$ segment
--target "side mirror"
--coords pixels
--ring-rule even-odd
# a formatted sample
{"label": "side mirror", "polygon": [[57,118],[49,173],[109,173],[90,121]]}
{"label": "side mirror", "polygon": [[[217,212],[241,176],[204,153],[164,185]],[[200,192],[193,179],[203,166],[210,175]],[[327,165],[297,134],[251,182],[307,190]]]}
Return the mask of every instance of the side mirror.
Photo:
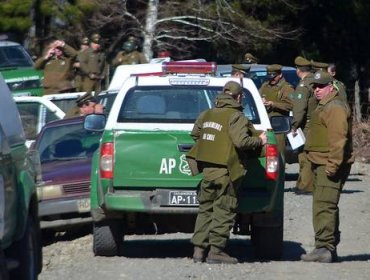
{"label": "side mirror", "polygon": [[270,119],[271,124],[273,131],[277,134],[286,133],[290,131],[291,127],[291,117],[287,116],[272,116]]}
{"label": "side mirror", "polygon": [[106,116],[103,114],[89,114],[91,115],[87,115],[84,120],[84,129],[88,130],[89,131],[103,131],[105,127],[106,121]]}

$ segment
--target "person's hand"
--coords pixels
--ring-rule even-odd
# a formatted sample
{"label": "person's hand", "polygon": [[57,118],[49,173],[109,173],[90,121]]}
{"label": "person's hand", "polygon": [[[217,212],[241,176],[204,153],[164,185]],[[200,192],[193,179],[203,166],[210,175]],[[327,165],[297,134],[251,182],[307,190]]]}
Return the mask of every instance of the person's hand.
{"label": "person's hand", "polygon": [[273,102],[272,101],[268,101],[266,100],[262,103],[267,107],[272,107],[273,106]]}
{"label": "person's hand", "polygon": [[94,80],[98,78],[98,76],[94,73],[89,73],[89,78],[92,80]]}
{"label": "person's hand", "polygon": [[80,68],[80,62],[74,62],[73,65],[74,68]]}
{"label": "person's hand", "polygon": [[96,105],[95,103],[94,109],[94,113],[99,114],[103,114],[104,112],[104,106],[102,104],[98,103]]}
{"label": "person's hand", "polygon": [[261,139],[262,145],[265,145],[267,142],[267,136],[266,132],[262,132],[258,137]]}
{"label": "person's hand", "polygon": [[65,46],[65,42],[62,40],[57,40],[53,42],[54,46],[54,47],[58,47],[63,48]]}
{"label": "person's hand", "polygon": [[295,137],[298,135],[298,134],[296,130],[292,128],[291,131],[291,132],[294,138]]}
{"label": "person's hand", "polygon": [[45,57],[46,60],[51,58],[55,53],[55,52],[54,48],[49,48],[49,49],[46,54]]}

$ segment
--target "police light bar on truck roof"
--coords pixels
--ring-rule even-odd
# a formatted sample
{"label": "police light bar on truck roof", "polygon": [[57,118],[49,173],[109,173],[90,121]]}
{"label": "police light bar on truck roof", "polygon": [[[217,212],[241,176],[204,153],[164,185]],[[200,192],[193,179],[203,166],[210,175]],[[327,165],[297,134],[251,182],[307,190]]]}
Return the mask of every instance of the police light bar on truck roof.
{"label": "police light bar on truck roof", "polygon": [[183,61],[179,62],[166,62],[162,63],[162,71],[167,74],[209,74],[216,75],[217,65],[215,62],[194,62]]}

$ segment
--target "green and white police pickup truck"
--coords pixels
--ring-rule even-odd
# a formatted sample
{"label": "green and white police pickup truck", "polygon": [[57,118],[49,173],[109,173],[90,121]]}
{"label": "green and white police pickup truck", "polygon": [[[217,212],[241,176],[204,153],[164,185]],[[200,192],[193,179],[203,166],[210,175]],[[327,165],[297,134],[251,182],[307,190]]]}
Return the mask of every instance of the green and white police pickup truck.
{"label": "green and white police pickup truck", "polygon": [[0,111],[0,279],[35,280],[42,269],[42,256],[40,234],[40,225],[38,217],[38,202],[36,188],[36,180],[39,179],[40,167],[39,154],[35,151],[28,150],[25,144],[26,141],[20,117],[16,106],[12,96],[6,84],[0,74],[0,90],[1,94]]}
{"label": "green and white police pickup truck", "polygon": [[95,255],[112,256],[121,254],[124,249],[123,238],[125,234],[185,232],[193,232],[198,203],[196,194],[201,175],[193,177],[185,156],[194,143],[190,135],[195,120],[201,112],[212,107],[215,98],[227,81],[233,80],[242,83],[244,94],[244,113],[253,123],[256,129],[268,131],[268,144],[259,155],[250,155],[248,166],[248,173],[242,185],[237,220],[233,230],[235,234],[250,235],[258,257],[265,259],[273,259],[281,257],[283,244],[283,215],[284,169],[281,164],[282,159],[277,150],[276,141],[272,127],[280,127],[281,131],[289,129],[288,119],[280,118],[270,121],[257,89],[252,80],[246,78],[242,79],[218,77],[212,75],[217,66],[213,63],[169,62],[163,64],[163,73],[159,75],[136,75],[125,80],[113,104],[105,124],[105,115],[92,115],[85,117],[85,129],[99,129],[99,125],[105,126],[100,145],[93,159],[91,178],[91,212],[93,219],[93,250]]}

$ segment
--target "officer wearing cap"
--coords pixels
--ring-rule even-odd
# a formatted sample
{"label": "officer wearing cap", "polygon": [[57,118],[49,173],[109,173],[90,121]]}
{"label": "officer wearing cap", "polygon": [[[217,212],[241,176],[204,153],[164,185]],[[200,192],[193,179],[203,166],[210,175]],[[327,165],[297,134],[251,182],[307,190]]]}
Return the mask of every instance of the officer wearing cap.
{"label": "officer wearing cap", "polygon": [[333,77],[333,86],[337,89],[339,97],[348,102],[348,98],[346,90],[346,87],[343,82],[340,81],[335,78],[336,74],[336,67],[335,63],[329,63],[327,68],[327,72]]}
{"label": "officer wearing cap", "polygon": [[241,78],[247,77],[248,74],[250,70],[250,65],[234,64],[233,63],[232,68],[231,75],[232,77]]}
{"label": "officer wearing cap", "polygon": [[247,53],[244,55],[244,59],[243,63],[248,64],[254,64],[258,63],[258,59],[253,55],[251,53]]}
{"label": "officer wearing cap", "polygon": [[216,98],[215,107],[202,113],[195,122],[191,135],[196,143],[187,155],[190,167],[195,167],[191,162],[195,160],[198,168],[192,168],[193,176],[200,170],[203,174],[198,195],[199,208],[192,240],[194,247],[193,262],[223,263],[234,264],[238,262],[235,258],[231,257],[224,251],[235,219],[237,204],[237,194],[238,188],[246,172],[240,157],[250,150],[260,149],[266,142],[266,136],[265,132],[260,133],[255,131],[252,123],[244,116],[242,104],[243,90],[238,82],[230,81],[225,84],[222,92]]}
{"label": "officer wearing cap", "polygon": [[73,64],[77,55],[77,51],[62,40],[54,40],[48,44],[47,48],[44,52],[43,56],[36,60],[34,67],[39,70],[44,70],[44,80],[43,84],[44,88],[44,94],[48,94],[68,92],[74,92],[75,90],[73,79],[74,75]]}
{"label": "officer wearing cap", "polygon": [[320,70],[323,71],[327,71],[328,65],[327,63],[315,61],[313,60],[311,60],[312,70],[314,72],[316,72]]}
{"label": "officer wearing cap", "polygon": [[101,91],[102,87],[101,83],[105,77],[107,72],[107,68],[106,57],[102,49],[102,40],[100,34],[93,34],[90,39],[90,45],[88,49],[80,54],[78,58],[80,65],[80,70],[83,76],[82,86],[81,91],[85,91],[97,95]]}
{"label": "officer wearing cap", "polygon": [[[139,64],[148,63],[148,61],[144,55],[144,54],[140,52],[137,50],[138,46],[136,42],[136,38],[135,40],[129,38],[127,41],[125,41],[122,47],[122,51],[119,52],[113,60],[112,63],[113,66],[123,65],[134,64]],[[129,36],[132,37],[134,36]]]}
{"label": "officer wearing cap", "polygon": [[[276,116],[288,116],[293,107],[293,104],[289,96],[294,92],[293,86],[284,79],[282,71],[282,66],[278,64],[273,64],[266,67],[267,72],[268,80],[263,83],[259,90],[260,93],[269,116],[269,117]],[[283,157],[285,153],[285,144],[286,138],[284,134],[277,134],[278,148]]]}
{"label": "officer wearing cap", "polygon": [[75,104],[76,102],[76,106],[71,108],[67,113],[64,118],[68,118],[80,116],[85,116],[89,114],[97,113],[98,114],[102,114],[104,113],[104,109],[103,105],[98,103],[96,99],[91,93],[87,92],[76,99]]}
{"label": "officer wearing cap", "polygon": [[[293,101],[293,110],[292,131],[294,135],[297,129],[301,128],[305,136],[307,133],[312,112],[317,107],[317,100],[315,97],[310,83],[313,77],[311,61],[299,56],[295,58],[296,71],[300,81],[297,86],[294,93],[290,94]],[[310,163],[307,159],[306,154],[303,149],[300,149],[298,156],[299,166],[299,176],[294,189],[296,194],[309,194],[312,192],[313,184],[313,176]]]}
{"label": "officer wearing cap", "polygon": [[89,48],[89,38],[87,37],[83,37],[80,42],[80,49],[77,56],[76,61],[73,65],[73,66],[75,70],[75,87],[77,92],[83,91],[82,85],[83,79],[83,74],[80,70],[80,61],[79,63],[81,53],[85,51]]}
{"label": "officer wearing cap", "polygon": [[300,257],[304,261],[321,262],[327,263],[336,261],[337,257],[337,253],[336,248],[340,241],[339,220],[339,211],[338,204],[342,188],[347,178],[354,159],[352,152],[351,117],[351,112],[347,102],[342,100],[338,95],[338,92],[333,85],[333,77],[327,72],[320,71],[315,73],[311,83],[318,102],[316,109],[312,112],[311,119],[304,148],[307,153],[307,158],[311,162],[314,175],[313,202],[312,206],[313,220],[312,218],[315,235],[315,248],[310,253],[304,254]]}

